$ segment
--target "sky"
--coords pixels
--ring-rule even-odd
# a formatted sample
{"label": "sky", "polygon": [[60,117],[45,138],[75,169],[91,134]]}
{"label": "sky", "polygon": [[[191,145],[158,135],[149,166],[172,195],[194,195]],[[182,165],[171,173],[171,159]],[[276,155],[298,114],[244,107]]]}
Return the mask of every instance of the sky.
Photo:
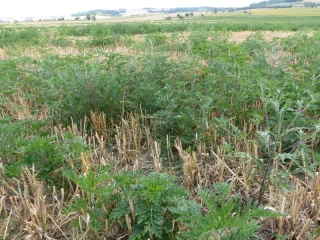
{"label": "sky", "polygon": [[263,0],[162,0],[158,1],[150,0],[77,0],[0,0],[0,17],[44,16],[49,16],[68,15],[79,12],[96,9],[117,9],[122,8],[133,9],[137,9],[145,7],[163,8],[184,7],[196,7],[200,6],[221,7],[239,7],[248,6],[249,4],[262,1]]}

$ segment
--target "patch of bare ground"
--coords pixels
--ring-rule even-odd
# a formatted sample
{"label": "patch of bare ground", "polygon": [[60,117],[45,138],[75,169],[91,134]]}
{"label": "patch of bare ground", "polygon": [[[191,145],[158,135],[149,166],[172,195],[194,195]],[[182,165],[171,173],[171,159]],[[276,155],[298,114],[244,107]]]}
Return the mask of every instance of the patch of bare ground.
{"label": "patch of bare ground", "polygon": [[[271,42],[273,40],[277,38],[286,38],[295,34],[297,34],[297,32],[287,31],[265,31],[260,33],[262,34],[262,35],[267,42]],[[243,31],[241,32],[232,32],[230,38],[229,37],[229,42],[240,43],[244,42],[247,38],[255,34],[257,32],[249,31]],[[305,35],[311,36],[315,33],[313,32],[309,32]]]}
{"label": "patch of bare ground", "polygon": [[38,60],[42,58],[43,54],[44,51],[42,50],[38,47],[27,47],[23,49],[19,55],[22,56],[29,57],[33,59],[37,59]]}
{"label": "patch of bare ground", "polygon": [[45,55],[48,54],[56,54],[60,56],[75,55],[73,56],[79,55],[82,53],[76,48],[71,46],[67,47],[53,46],[49,46],[45,48],[33,47],[28,47],[24,49],[19,54],[19,56],[31,57],[30,58],[39,60],[40,59]]}
{"label": "patch of bare ground", "polygon": [[239,43],[243,42],[249,37],[254,34],[254,32],[248,31],[244,31],[242,32],[232,32],[230,38],[229,37],[229,42]]}
{"label": "patch of bare ground", "polygon": [[278,38],[286,38],[295,34],[297,33],[295,32],[289,32],[275,31],[277,32],[265,31],[267,32],[263,32],[262,34],[264,38],[267,42],[271,42],[273,39]]}
{"label": "patch of bare ground", "polygon": [[66,47],[62,47],[58,46],[56,47],[51,47],[50,52],[51,53],[56,54],[60,56],[75,55],[73,56],[79,55],[82,53],[75,47],[70,46]]}
{"label": "patch of bare ground", "polygon": [[[142,50],[138,49],[136,49],[124,46],[114,46],[116,47],[109,48],[105,48],[104,51],[107,52],[113,53],[117,53],[130,56],[142,56],[146,54],[146,52]],[[183,59],[185,60],[189,59],[189,56],[187,52],[174,51],[171,51],[167,52],[161,52],[160,54],[167,56],[169,61],[178,61]],[[150,53],[148,52],[149,55],[156,55],[159,53]]]}
{"label": "patch of bare ground", "polygon": [[130,38],[135,42],[140,42],[144,41],[147,35],[145,34],[136,34]]}
{"label": "patch of bare ground", "polygon": [[0,48],[0,59],[2,60],[7,58],[7,55],[5,50]]}
{"label": "patch of bare ground", "polygon": [[[126,55],[135,56],[141,56],[145,53],[142,51],[123,46],[119,45],[120,46],[111,46],[107,48],[88,48],[82,51],[75,47],[71,46],[66,47],[54,46],[49,46],[45,48],[39,48],[29,47],[22,50],[19,54],[19,56],[23,56],[32,58],[33,59],[39,60],[45,56],[47,54],[51,54],[58,55],[62,57],[67,56],[74,56],[85,55],[89,53],[96,53],[100,51],[113,53],[117,53]],[[1,54],[1,50],[0,53],[0,59],[4,59]]]}
{"label": "patch of bare ground", "polygon": [[143,51],[139,50],[138,50],[124,46],[116,46],[112,48],[107,48],[106,50],[107,52],[118,53],[126,55],[135,56],[141,56],[145,53]]}
{"label": "patch of bare ground", "polygon": [[177,62],[181,60],[182,59],[189,59],[189,57],[187,53],[186,52],[172,51],[170,52],[166,52],[167,57],[168,55],[168,60]]}
{"label": "patch of bare ground", "polygon": [[[145,54],[144,52],[133,49],[127,47],[121,46],[115,46],[117,47],[109,48],[99,49],[99,51],[102,51],[108,53],[116,53],[125,55],[130,56],[141,56]],[[106,60],[109,57],[107,57],[103,54],[101,54],[97,52],[95,55],[86,62],[91,63],[96,62],[100,63]]]}
{"label": "patch of bare ground", "polygon": [[77,40],[87,41],[92,39],[92,37],[90,36],[66,36],[66,40],[67,39],[72,41]]}

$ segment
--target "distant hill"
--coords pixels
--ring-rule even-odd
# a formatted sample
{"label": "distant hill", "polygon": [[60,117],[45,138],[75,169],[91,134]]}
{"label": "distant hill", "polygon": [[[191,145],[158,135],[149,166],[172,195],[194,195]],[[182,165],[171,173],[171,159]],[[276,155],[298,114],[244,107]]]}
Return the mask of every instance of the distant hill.
{"label": "distant hill", "polygon": [[[217,10],[225,11],[232,10],[234,9],[232,8],[219,8],[204,6],[201,6],[197,7],[189,7],[169,8],[160,8],[162,9],[156,8],[143,8],[143,10],[145,10],[149,13],[151,14],[156,13],[161,13],[165,14],[170,13],[178,13],[191,12],[204,11],[213,12]],[[72,16],[77,16],[96,15],[101,15],[106,16],[104,15],[113,16],[117,16],[126,15],[127,10],[126,9],[112,10],[94,9],[96,10],[92,10],[81,12],[77,12],[79,13],[72,14]]]}
{"label": "distant hill", "polygon": [[254,3],[250,4],[248,8],[252,9],[259,8],[263,8],[284,7],[289,7],[293,5],[293,3],[303,2],[300,0],[269,0],[267,1],[262,1],[258,3]]}
{"label": "distant hill", "polygon": [[104,15],[115,16],[120,16],[120,14],[124,11],[126,10],[109,10],[97,9],[95,10],[91,10],[83,12],[79,12],[71,15],[74,16],[83,16],[96,14],[98,15],[102,15],[106,16]]}
{"label": "distant hill", "polygon": [[[160,9],[150,8],[142,8],[149,13],[153,14],[154,13],[165,13],[163,14],[172,13],[190,12],[205,11],[209,12],[222,11],[247,10],[247,9],[270,8],[284,8],[299,7],[303,6],[308,7],[313,7],[320,6],[320,0],[267,0],[257,3],[253,3],[246,7],[240,8],[218,8],[205,6],[195,7],[191,7],[169,8],[165,9],[165,8]],[[120,16],[125,15],[127,10],[125,8],[117,10],[98,9],[81,12],[76,13],[71,15],[74,16],[98,15],[107,16]]]}
{"label": "distant hill", "polygon": [[248,9],[267,8],[287,8],[299,6],[312,7],[320,6],[320,0],[268,0],[266,1],[262,1],[258,3],[253,3],[248,6],[248,7],[243,8],[239,8],[239,10],[244,9]]}

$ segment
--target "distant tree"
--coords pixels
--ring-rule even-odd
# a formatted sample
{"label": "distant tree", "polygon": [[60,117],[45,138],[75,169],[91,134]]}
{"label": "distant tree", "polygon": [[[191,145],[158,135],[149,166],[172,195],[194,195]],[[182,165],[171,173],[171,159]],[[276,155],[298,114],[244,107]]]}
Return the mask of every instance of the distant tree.
{"label": "distant tree", "polygon": [[201,14],[201,17],[204,17],[204,14]]}
{"label": "distant tree", "polygon": [[92,20],[95,21],[96,21],[96,15],[95,13],[92,17]]}
{"label": "distant tree", "polygon": [[185,17],[189,17],[191,15],[189,13],[185,13]]}
{"label": "distant tree", "polygon": [[192,13],[191,11],[190,16],[193,17],[194,15],[193,11]]}
{"label": "distant tree", "polygon": [[316,3],[311,2],[308,2],[304,3],[304,6],[307,7],[315,8],[317,5]]}
{"label": "distant tree", "polygon": [[87,20],[90,20],[90,14],[87,14],[86,17]]}
{"label": "distant tree", "polygon": [[171,20],[171,17],[169,16],[164,19],[166,20]]}
{"label": "distant tree", "polygon": [[214,10],[215,15],[216,14],[218,13],[218,9],[216,7]]}
{"label": "distant tree", "polygon": [[76,18],[75,16],[75,20],[79,20],[80,19],[78,15]]}
{"label": "distant tree", "polygon": [[177,17],[180,18],[182,16],[179,14],[177,14]]}

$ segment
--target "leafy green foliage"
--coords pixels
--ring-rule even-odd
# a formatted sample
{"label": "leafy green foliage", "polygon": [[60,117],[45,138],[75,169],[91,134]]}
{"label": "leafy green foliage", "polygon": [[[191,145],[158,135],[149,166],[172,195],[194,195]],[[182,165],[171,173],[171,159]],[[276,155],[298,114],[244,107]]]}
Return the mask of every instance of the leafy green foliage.
{"label": "leafy green foliage", "polygon": [[[155,239],[168,239],[171,235],[174,236],[177,231],[174,220],[179,216],[173,212],[177,207],[180,201],[186,197],[187,195],[186,191],[179,187],[174,183],[173,178],[165,174],[153,173],[145,177],[140,178],[138,182],[125,189],[122,193],[123,199],[111,213],[109,218],[114,221],[119,220],[124,220],[126,215],[130,214],[133,220],[133,227],[132,225],[133,232],[129,239],[144,239],[152,236]],[[134,211],[130,210],[130,201],[132,201],[134,206]]]}
{"label": "leafy green foliage", "polygon": [[47,122],[36,122],[25,120],[27,121],[19,121],[11,122],[14,120],[11,118],[4,118],[0,120],[0,157],[2,161],[6,164],[12,163],[21,159],[17,153],[19,152],[17,147],[30,135],[37,135],[42,136],[47,134],[43,132],[42,133],[41,128],[47,125]]}
{"label": "leafy green foliage", "polygon": [[5,139],[6,141],[4,145],[6,148],[4,152],[4,156],[11,160],[11,163],[5,167],[5,175],[9,177],[18,177],[22,169],[21,166],[26,166],[29,168],[35,167],[34,168],[40,178],[50,184],[58,186],[61,184],[62,173],[62,169],[66,161],[74,161],[75,166],[79,158],[80,152],[86,151],[87,148],[83,140],[76,137],[70,134],[66,134],[63,141],[57,142],[55,137],[45,136],[43,137],[39,136],[27,137],[23,138],[19,137],[13,138],[10,135],[10,139]]}
{"label": "leafy green foliage", "polygon": [[154,35],[147,35],[146,38],[146,44],[152,45],[153,46],[157,46],[162,45],[166,43],[167,37],[164,35],[156,34],[152,34]]}
{"label": "leafy green foliage", "polygon": [[95,39],[91,40],[90,45],[93,47],[105,47],[111,45],[115,45],[119,40],[119,36],[109,36],[105,37],[101,37],[93,38]]}
{"label": "leafy green foliage", "polygon": [[[98,166],[91,166],[87,173],[80,174],[73,170],[64,170],[62,174],[83,190],[85,196],[75,199],[74,203],[65,210],[67,212],[73,212],[75,211],[90,215],[89,229],[90,228],[96,232],[102,231],[104,227],[104,223],[107,216],[106,210],[111,208],[112,204],[116,203],[121,200],[119,194],[114,193],[119,190],[122,194],[122,190],[128,188],[132,183],[133,185],[139,175],[131,172],[124,172],[120,174],[115,174],[111,172],[112,166],[108,165],[104,167]],[[79,224],[76,221],[75,224]]]}
{"label": "leafy green foliage", "polygon": [[213,185],[214,191],[199,189],[199,193],[208,211],[204,214],[201,213],[200,206],[192,202],[185,202],[179,206],[179,212],[182,217],[178,219],[183,222],[189,229],[189,231],[184,232],[180,235],[180,239],[251,239],[260,227],[258,219],[261,217],[274,217],[279,215],[266,210],[259,209],[257,203],[250,201],[245,204],[242,203],[239,196],[229,197],[230,192],[232,185],[230,184],[222,183]]}
{"label": "leafy green foliage", "polygon": [[4,27],[0,28],[1,33],[0,36],[0,46],[1,48],[6,47],[17,45],[37,45],[41,44],[42,36],[37,28],[31,27],[27,27],[21,28],[17,27],[9,28],[2,28]]}
{"label": "leafy green foliage", "polygon": [[53,39],[49,42],[54,46],[65,47],[72,46],[72,41],[69,40],[65,38],[61,37],[58,37]]}

